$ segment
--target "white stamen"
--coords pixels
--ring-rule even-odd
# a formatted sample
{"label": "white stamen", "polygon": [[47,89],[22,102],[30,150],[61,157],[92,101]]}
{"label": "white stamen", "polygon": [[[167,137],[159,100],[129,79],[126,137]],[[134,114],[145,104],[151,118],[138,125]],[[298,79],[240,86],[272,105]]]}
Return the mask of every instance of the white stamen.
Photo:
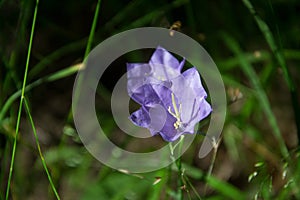
{"label": "white stamen", "polygon": [[176,118],[177,121],[173,124],[175,129],[178,130],[176,129],[181,129],[183,128],[182,124],[183,124],[180,118],[180,114],[182,111],[182,104],[179,104],[179,112],[177,106],[177,104],[176,103],[174,94],[172,93],[171,95],[173,108],[175,113],[174,114],[171,110],[171,109],[170,105],[168,108],[168,112],[175,118]]}

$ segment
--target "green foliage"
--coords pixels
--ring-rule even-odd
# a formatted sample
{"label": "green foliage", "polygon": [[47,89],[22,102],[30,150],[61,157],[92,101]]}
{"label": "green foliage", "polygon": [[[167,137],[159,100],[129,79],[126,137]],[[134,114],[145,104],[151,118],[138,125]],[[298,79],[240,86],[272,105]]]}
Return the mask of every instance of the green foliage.
{"label": "green foliage", "polygon": [[[95,0],[81,1],[35,1],[23,0],[18,2],[8,1],[0,1],[0,42],[2,46],[0,50],[1,61],[0,76],[0,199],[134,199],[207,199],[211,200],[226,199],[300,199],[300,164],[297,134],[299,139],[299,77],[299,18],[296,8],[300,6],[299,2],[293,0],[264,2],[244,0],[238,2],[178,0],[149,1],[143,0],[122,1],[118,0],[106,1]],[[179,30],[196,40],[208,51],[220,70],[228,93],[228,112],[218,151],[201,160],[196,156],[203,138],[199,135],[189,149],[176,164],[154,172],[142,174],[134,174],[123,170],[117,171],[104,166],[92,157],[82,144],[73,124],[71,109],[71,92],[75,74],[83,67],[82,63],[94,46],[115,33],[133,28],[147,26],[156,26],[168,28],[179,19],[182,25]],[[138,51],[122,56],[118,62],[112,64],[112,68],[118,66],[118,71],[108,72],[109,80],[101,80],[97,93],[97,113],[103,129],[114,142],[127,149],[140,147],[133,138],[126,138],[116,125],[110,111],[111,86],[115,84],[114,80],[125,67],[125,63],[131,59],[144,60],[149,54]],[[149,151],[158,146],[156,139]]]}

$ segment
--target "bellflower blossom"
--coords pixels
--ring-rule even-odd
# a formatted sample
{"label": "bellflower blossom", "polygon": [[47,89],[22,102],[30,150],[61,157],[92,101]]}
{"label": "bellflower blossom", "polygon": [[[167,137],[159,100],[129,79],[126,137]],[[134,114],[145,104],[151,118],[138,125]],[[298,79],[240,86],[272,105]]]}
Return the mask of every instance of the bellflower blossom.
{"label": "bellflower blossom", "polygon": [[181,73],[185,60],[179,61],[170,53],[162,47],[157,47],[150,60],[149,63],[127,63],[127,79],[128,77],[127,87],[129,96],[136,102],[141,105],[140,109],[131,114],[130,119],[135,125],[149,129],[152,135],[160,134],[165,141],[174,141],[184,134],[193,134],[195,125],[210,114],[212,110],[211,106],[206,100],[207,94],[201,83],[198,71],[193,67]]}

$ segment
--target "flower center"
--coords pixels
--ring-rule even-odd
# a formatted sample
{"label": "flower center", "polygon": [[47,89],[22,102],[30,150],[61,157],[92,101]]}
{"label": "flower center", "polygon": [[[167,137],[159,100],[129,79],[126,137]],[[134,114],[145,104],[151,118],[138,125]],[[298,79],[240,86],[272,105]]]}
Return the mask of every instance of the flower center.
{"label": "flower center", "polygon": [[177,105],[175,99],[174,93],[171,93],[172,103],[173,108],[174,112],[171,111],[171,107],[169,105],[168,110],[168,111],[172,116],[176,118],[176,122],[173,124],[175,129],[177,130],[178,129],[180,130],[184,128],[184,125],[180,118],[180,114],[182,110],[182,106],[183,105],[179,104],[179,109],[178,111]]}

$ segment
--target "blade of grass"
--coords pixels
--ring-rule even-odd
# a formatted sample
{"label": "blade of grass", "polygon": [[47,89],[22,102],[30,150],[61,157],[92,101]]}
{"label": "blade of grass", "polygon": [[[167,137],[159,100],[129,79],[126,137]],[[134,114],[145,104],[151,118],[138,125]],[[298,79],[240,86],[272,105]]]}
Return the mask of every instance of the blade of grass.
{"label": "blade of grass", "polygon": [[[67,53],[68,53],[79,50],[85,46],[88,40],[88,37],[86,37],[82,39],[71,43],[64,46],[59,49],[58,49],[49,55],[45,57],[36,65],[32,68],[29,73],[29,77],[31,78],[38,74],[40,72],[49,64],[55,60],[56,60]],[[102,31],[104,30],[108,30],[112,27],[116,26],[119,23],[125,18],[129,15],[130,15],[133,10],[138,6],[139,6],[142,1],[138,1],[136,2],[131,3],[125,8],[127,9],[123,9],[115,16],[110,20],[105,25]],[[95,13],[93,23],[94,25],[94,21],[96,25],[95,18],[99,15]],[[98,1],[97,7],[101,4]],[[89,38],[94,38],[94,36],[89,36]],[[91,34],[92,32],[92,28],[90,32]],[[98,41],[96,42],[100,42],[102,40]]]}
{"label": "blade of grass", "polygon": [[18,115],[15,132],[16,134],[14,139],[13,146],[11,161],[10,165],[9,174],[6,192],[6,200],[8,200],[9,196],[10,187],[13,170],[15,158],[16,149],[17,145],[17,141],[19,130],[21,115],[22,108],[24,97],[26,82],[28,71],[30,58],[32,45],[33,41],[33,37],[34,33],[36,20],[38,8],[39,0],[36,0],[36,2],[33,19],[31,30],[30,38],[29,43],[27,54],[27,58],[26,63],[24,75],[22,89],[20,103],[18,113]]}
{"label": "blade of grass", "polygon": [[[98,0],[98,1],[95,12],[92,25],[89,36],[84,56],[84,59],[86,59],[91,50],[91,48],[93,41],[96,27],[99,14],[100,4],[101,4],[101,0]],[[68,114],[67,121],[71,121],[72,117],[72,109],[70,109]],[[78,79],[78,84],[81,85],[82,77],[83,76],[79,76]],[[65,138],[62,138],[61,143],[62,145],[63,143]],[[76,96],[75,99],[78,99]],[[78,94],[77,92],[74,94]]]}
{"label": "blade of grass", "polygon": [[208,176],[205,181],[209,185],[217,191],[221,193],[225,197],[232,199],[246,199],[245,195],[239,190],[233,186],[216,178],[212,176]]}
{"label": "blade of grass", "polygon": [[56,50],[52,53],[45,57],[38,63],[34,66],[32,68],[29,72],[29,79],[31,79],[44,69],[46,67],[50,64],[62,57],[64,55],[68,53],[70,54],[71,53],[78,50],[79,49],[84,47],[87,41],[87,38],[83,38],[83,39],[73,42],[60,48]]}
{"label": "blade of grass", "polygon": [[[216,140],[213,136],[211,143],[212,141],[213,150],[213,154],[212,156],[210,165],[208,171],[206,175],[208,177],[212,176],[212,173],[216,158],[217,154],[218,148],[219,145],[221,140],[217,141]],[[204,195],[206,195],[207,189],[208,184],[206,184],[204,190]]]}
{"label": "blade of grass", "polygon": [[26,111],[29,118],[30,124],[32,128],[36,143],[40,158],[44,169],[46,173],[50,184],[53,191],[53,192],[58,200],[60,200],[60,198],[52,180],[51,176],[48,169],[43,155],[41,149],[39,142],[39,141],[36,130],[32,117],[29,107],[29,106],[25,97],[24,98],[24,106]]}
{"label": "blade of grass", "polygon": [[[264,62],[270,60],[270,53],[266,51],[259,51],[259,56],[255,55],[254,51],[253,53],[248,52],[243,54],[246,60],[251,63],[255,63]],[[239,59],[236,57],[231,57],[233,58],[228,58],[225,60],[217,61],[217,66],[220,66],[220,69],[223,71],[231,70],[236,67],[238,67],[239,63]]]}
{"label": "blade of grass", "polygon": [[[274,135],[278,143],[280,151],[284,159],[290,163],[291,163],[291,159],[287,148],[283,139],[275,117],[271,109],[267,96],[262,87],[260,83],[259,79],[250,63],[245,59],[244,58],[243,53],[238,44],[233,38],[226,34],[222,34],[223,38],[226,44],[235,55],[236,56],[240,58],[240,64],[244,73],[248,76],[249,80],[254,88],[257,92],[257,97],[260,102],[268,120],[271,127],[272,127]],[[292,187],[297,191],[298,191],[296,183],[292,183]],[[300,194],[299,192],[295,194],[298,200],[299,198],[300,200]]]}
{"label": "blade of grass", "polygon": [[285,159],[289,159],[289,154],[286,146],[283,139],[279,128],[277,124],[276,119],[271,109],[267,96],[262,87],[259,79],[250,63],[244,57],[242,51],[239,46],[237,42],[231,37],[227,34],[222,34],[222,38],[224,39],[225,43],[229,48],[235,55],[235,56],[239,58],[240,64],[240,65],[246,76],[247,76],[253,87],[256,91],[258,100],[261,102],[261,106],[265,113],[271,127],[272,127],[275,136],[279,145],[279,148],[282,155]]}
{"label": "blade of grass", "polygon": [[253,6],[249,0],[242,0],[244,4],[248,9],[253,16],[259,28],[263,34],[268,44],[275,56],[283,71],[284,77],[287,83],[290,90],[294,90],[294,85],[291,78],[286,65],[284,57],[281,50],[278,47],[276,43],[273,35],[268,26],[260,17],[257,13]]}
{"label": "blade of grass", "polygon": [[[254,18],[259,28],[263,34],[267,42],[273,53],[283,72],[284,78],[287,84],[291,94],[292,103],[294,112],[298,138],[298,145],[300,145],[300,111],[299,107],[297,90],[289,72],[287,67],[284,55],[280,47],[279,49],[277,45],[273,35],[268,26],[261,18],[257,13],[253,6],[249,0],[242,0],[244,4],[248,9]],[[272,12],[274,12],[271,3],[269,2],[270,7],[271,5]],[[279,32],[277,27],[277,32],[280,37]]]}
{"label": "blade of grass", "polygon": [[25,44],[27,33],[27,28],[29,25],[32,14],[31,13],[34,1],[23,1],[22,3],[21,1],[20,11],[18,16],[18,20],[15,32],[16,37],[17,36],[14,41],[13,44],[12,50],[8,59],[6,63],[4,58],[4,62],[6,65],[7,69],[12,81],[8,81],[5,83],[10,84],[15,84],[16,88],[20,89],[22,85],[21,86],[22,83],[17,74],[18,67],[20,58],[22,55],[22,51]]}
{"label": "blade of grass", "polygon": [[[81,63],[73,66],[71,66],[65,69],[63,69],[59,71],[49,75],[41,78],[29,84],[25,87],[24,93],[25,93],[38,86],[42,84],[42,83],[55,81],[59,79],[61,79],[76,73],[77,72],[83,67],[82,63]],[[0,114],[0,121],[3,119],[6,113],[12,104],[18,97],[22,96],[22,91],[24,90],[19,90],[9,97],[2,108]]]}
{"label": "blade of grass", "polygon": [[167,177],[167,171],[168,169],[166,168],[161,170],[157,172],[156,173],[156,177],[162,178],[160,179],[162,180],[158,183],[154,185],[150,189],[149,196],[146,198],[149,200],[156,200],[160,198],[161,194],[165,187],[168,179],[167,179],[166,175]]}
{"label": "blade of grass", "polygon": [[57,72],[45,77],[46,78],[38,79],[41,80],[43,82],[50,82],[67,77],[77,72],[83,68],[83,64],[81,63],[74,65],[69,67],[65,69],[63,69]]}
{"label": "blade of grass", "polygon": [[188,185],[192,190],[194,194],[197,198],[199,200],[201,200],[202,199],[198,192],[189,179],[188,176],[187,177],[184,173],[183,177],[186,185]]}
{"label": "blade of grass", "polygon": [[187,177],[188,176],[194,179],[199,180],[205,181],[209,186],[218,192],[223,195],[223,198],[228,199],[246,199],[245,194],[237,188],[229,183],[228,183],[217,178],[211,175],[212,176],[206,176],[205,173],[198,168],[188,165],[184,163],[183,164],[183,168],[185,169],[185,173]]}
{"label": "blade of grass", "polygon": [[298,60],[300,59],[300,52],[299,50],[291,49],[286,49],[283,51],[285,58],[289,59],[293,59]]}
{"label": "blade of grass", "polygon": [[[88,40],[88,38],[84,38],[82,39],[74,42],[65,46],[64,46],[45,57],[36,65],[32,68],[29,73],[29,77],[31,78],[38,74],[40,72],[49,64],[55,60],[56,60],[65,54],[74,51],[76,51],[84,46]],[[105,24],[103,31],[109,29],[113,26],[115,26],[122,21],[122,19],[126,18],[132,11],[142,3],[142,1],[137,1],[139,2],[134,2],[126,7],[126,9],[121,10],[114,18]],[[140,18],[133,22],[135,24],[129,26],[135,28],[133,27],[143,26],[150,22],[151,22],[153,16],[157,16],[161,11],[164,8],[168,10],[169,9],[177,7],[185,4],[188,3],[188,0],[178,0],[170,4],[165,6],[158,11],[160,12],[152,11],[155,13],[152,13],[150,17],[145,16]],[[124,26],[120,29],[125,30],[129,28],[126,25],[124,28]],[[116,30],[114,33],[122,31],[120,30]],[[95,42],[99,42],[102,40],[98,40]],[[97,36],[101,37],[98,34]],[[112,23],[113,25],[110,24]],[[97,33],[99,32],[94,32]]]}
{"label": "blade of grass", "polygon": [[[100,8],[100,2],[98,1],[94,17],[92,26],[89,37],[86,37],[77,41],[75,41],[60,48],[55,51],[49,55],[45,57],[37,64],[32,68],[29,73],[29,77],[32,78],[35,76],[44,69],[48,65],[64,55],[68,53],[70,53],[74,51],[77,51],[85,46],[87,43],[92,42],[92,41],[88,39],[93,39],[95,34],[95,26],[93,29],[93,25],[96,26],[97,22],[97,18],[99,14],[96,13]],[[111,20],[104,26],[105,31],[106,30],[110,28],[108,28],[111,21],[114,25],[120,22],[128,15],[132,12],[131,8],[129,12],[123,9]],[[90,46],[89,49],[87,44],[85,54],[86,56],[86,52],[90,52]],[[132,9],[134,10],[136,6]],[[100,42],[102,40],[98,41],[96,42]],[[130,3],[128,6],[131,5]]]}
{"label": "blade of grass", "polygon": [[98,19],[100,6],[101,2],[101,0],[98,0],[98,1],[95,12],[92,25],[88,40],[88,41],[85,52],[84,57],[85,58],[87,57],[90,52],[94,37],[96,27]]}
{"label": "blade of grass", "polygon": [[[184,186],[183,181],[183,175],[182,168],[181,157],[179,157],[175,162],[176,165],[178,170],[177,175],[177,193],[180,200],[183,200],[184,196],[183,195],[183,189],[182,187]],[[183,134],[180,138],[178,149],[178,152],[182,152],[182,147],[184,138]],[[175,146],[174,147],[175,149]]]}
{"label": "blade of grass", "polygon": [[[256,54],[255,52],[248,52],[244,53],[244,58],[247,59],[248,62],[253,63],[258,63],[262,62],[271,61],[271,56],[269,52],[264,50],[258,50],[260,51],[256,51],[260,54]],[[231,70],[239,65],[239,59],[235,57],[231,57],[233,58],[228,58],[224,60],[222,60],[216,61],[217,66],[220,66],[220,70],[224,71]],[[287,60],[299,60],[300,58],[300,51],[292,49],[286,49],[282,50],[284,55]]]}

